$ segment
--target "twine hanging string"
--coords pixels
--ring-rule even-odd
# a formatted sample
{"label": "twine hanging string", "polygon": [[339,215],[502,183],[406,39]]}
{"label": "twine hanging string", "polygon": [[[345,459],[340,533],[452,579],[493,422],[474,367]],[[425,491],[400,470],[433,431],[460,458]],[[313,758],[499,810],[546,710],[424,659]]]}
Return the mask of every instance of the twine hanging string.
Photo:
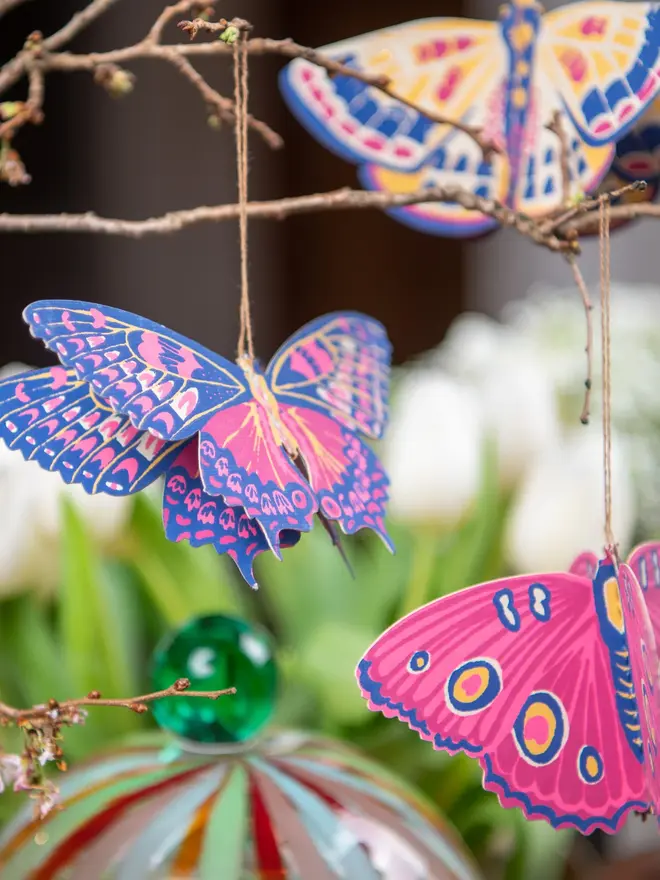
{"label": "twine hanging string", "polygon": [[611,286],[610,271],[610,201],[608,196],[603,196],[600,201],[599,214],[600,266],[602,367],[602,410],[605,522],[604,526],[606,546],[617,556],[612,524],[612,450],[611,427],[611,305],[610,290]]}
{"label": "twine hanging string", "polygon": [[241,298],[240,303],[240,322],[238,346],[238,357],[247,355],[252,361],[254,357],[253,338],[249,298],[248,265],[248,218],[247,214],[248,198],[248,64],[247,35],[242,29],[234,45],[234,78],[235,124],[239,212]]}

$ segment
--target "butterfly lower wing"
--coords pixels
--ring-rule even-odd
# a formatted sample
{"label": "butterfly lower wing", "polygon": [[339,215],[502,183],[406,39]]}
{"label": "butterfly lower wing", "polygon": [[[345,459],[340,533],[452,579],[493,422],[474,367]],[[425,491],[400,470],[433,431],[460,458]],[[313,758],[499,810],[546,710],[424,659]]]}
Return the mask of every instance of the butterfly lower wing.
{"label": "butterfly lower wing", "polygon": [[628,131],[653,100],[660,89],[660,78],[656,75],[660,65],[660,8],[654,3],[624,3],[613,0],[595,0],[591,2],[574,3],[545,14],[538,49],[538,63],[561,96],[563,103],[585,141],[595,146],[613,142]]}
{"label": "butterfly lower wing", "polygon": [[[621,725],[613,687],[612,655],[601,637],[591,584],[587,579],[569,574],[547,574],[507,579],[474,587],[432,602],[396,623],[373,644],[357,668],[358,681],[370,708],[404,721],[438,749],[478,756],[484,770],[484,785],[498,793],[507,806],[521,806],[528,815],[578,827],[616,827],[629,810],[645,808],[643,769]],[[595,801],[592,787],[578,777],[578,760],[587,732],[610,772],[599,780],[599,794]],[[576,703],[572,688],[578,671],[585,678],[581,692],[587,703]],[[537,767],[525,759],[534,756]],[[584,763],[592,755],[582,752]]]}
{"label": "butterfly lower wing", "polygon": [[[413,103],[424,111],[487,128],[491,124],[488,101],[507,74],[506,48],[496,24],[459,19],[430,19],[394,26],[322,47],[319,51],[325,56],[357,70],[388,78],[391,93]],[[332,73],[303,59],[295,59],[282,70],[280,83],[285,99],[301,123],[326,146],[344,158],[360,165],[373,162],[396,171],[410,172],[418,169],[451,131],[450,126],[438,124],[387,94],[350,76]],[[499,129],[488,132],[495,140],[502,134]]]}
{"label": "butterfly lower wing", "polygon": [[598,565],[599,561],[597,556],[589,550],[581,554],[574,560],[569,569],[570,573],[592,580],[595,576],[598,569]]}
{"label": "butterfly lower wing", "polygon": [[[508,164],[504,156],[497,154],[488,161],[484,161],[481,148],[466,134],[455,129],[429,156],[422,167],[412,173],[398,172],[372,163],[361,167],[359,171],[360,182],[365,189],[400,194],[409,194],[432,188],[458,188],[468,194],[502,203],[507,201],[510,178]],[[466,208],[457,202],[448,200],[427,202],[401,207],[387,209],[387,213],[406,225],[425,233],[453,237],[465,237],[479,235],[499,227],[498,221],[473,209]]]}
{"label": "butterfly lower wing", "polygon": [[204,491],[211,495],[222,497],[227,506],[245,508],[248,516],[258,521],[271,548],[278,554],[280,545],[280,532],[288,531],[308,532],[313,526],[313,518],[318,508],[318,502],[309,485],[278,442],[265,412],[255,400],[220,412],[207,422],[200,433],[199,444],[200,473]]}
{"label": "butterfly lower wing", "polygon": [[239,368],[198,344],[145,318],[114,308],[77,301],[53,300],[33,303],[25,309],[24,316],[33,334],[54,351],[65,366],[74,368],[79,378],[90,383],[95,393],[102,397],[115,411],[128,416],[135,427],[167,440],[190,438],[210,416],[219,409],[248,398],[249,394]]}
{"label": "butterfly lower wing", "polygon": [[387,533],[384,523],[389,481],[376,455],[355,433],[328,416],[309,408],[295,407],[282,407],[284,421],[299,445],[310,484],[318,500],[320,512],[329,520],[337,521],[345,534],[353,534],[364,528],[372,529],[380,536],[389,549],[393,551],[393,545]]}
{"label": "butterfly lower wing", "polygon": [[391,352],[392,348],[385,329],[378,321],[356,312],[340,312],[327,315],[308,323],[281,346],[270,361],[265,375],[272,392],[280,403],[311,407],[370,437],[382,437],[387,422]]}
{"label": "butterfly lower wing", "polygon": [[[270,549],[262,529],[256,521],[249,518],[243,507],[228,507],[219,497],[209,495],[204,491],[199,471],[197,440],[191,440],[182,447],[177,457],[168,470],[165,481],[163,499],[163,514],[165,533],[168,539],[175,542],[186,540],[194,547],[210,544],[221,554],[228,554],[250,587],[258,587],[253,572],[254,559],[261,553]],[[294,531],[284,531],[281,536],[281,547],[292,547],[299,541],[300,534]]]}
{"label": "butterfly lower wing", "polygon": [[149,485],[165,472],[177,453],[179,444],[166,442],[136,429],[127,418],[114,412],[94,395],[88,383],[79,380],[74,370],[54,367],[13,376],[0,381],[0,436],[9,448],[19,451],[25,459],[35,461],[46,470],[57,472],[66,483],[78,483],[90,494],[98,492],[113,495],[125,495],[137,492]]}

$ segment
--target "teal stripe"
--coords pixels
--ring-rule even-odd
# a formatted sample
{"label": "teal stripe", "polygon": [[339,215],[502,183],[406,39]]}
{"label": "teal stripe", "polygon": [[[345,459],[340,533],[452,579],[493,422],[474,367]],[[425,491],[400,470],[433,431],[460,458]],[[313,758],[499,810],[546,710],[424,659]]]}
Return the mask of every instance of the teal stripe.
{"label": "teal stripe", "polygon": [[[379,880],[381,875],[373,867],[355,835],[345,827],[331,809],[324,804],[322,800],[299,783],[260,759],[254,758],[249,763],[261,773],[271,779],[296,807],[299,817],[329,868],[340,877],[358,877],[362,880]],[[277,817],[273,818],[277,825]]]}
{"label": "teal stripe", "polygon": [[222,777],[226,771],[226,764],[209,765],[209,772],[195,778],[188,782],[189,788],[182,791],[180,795],[170,802],[149,826],[133,843],[119,865],[115,876],[117,880],[133,880],[150,876],[164,865],[186,835],[191,821],[196,810],[218,787]]}
{"label": "teal stripe", "polygon": [[305,759],[287,758],[286,762],[300,767],[317,776],[334,781],[375,799],[395,810],[397,814],[406,820],[411,830],[420,837],[425,845],[452,870],[459,880],[479,880],[479,876],[471,865],[456,852],[450,842],[446,841],[438,829],[434,828],[422,815],[412,808],[403,800],[359,777]]}

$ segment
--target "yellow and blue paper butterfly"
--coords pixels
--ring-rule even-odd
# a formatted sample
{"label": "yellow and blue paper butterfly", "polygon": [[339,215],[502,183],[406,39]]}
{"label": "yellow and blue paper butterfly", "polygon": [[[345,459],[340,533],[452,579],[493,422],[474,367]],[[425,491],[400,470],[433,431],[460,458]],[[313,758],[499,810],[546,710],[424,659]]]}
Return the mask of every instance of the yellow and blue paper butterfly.
{"label": "yellow and blue paper butterfly", "polygon": [[[358,166],[360,179],[366,189],[403,193],[438,186],[457,185],[484,198],[493,198],[531,216],[540,216],[562,207],[562,138],[565,144],[570,181],[568,199],[596,190],[612,165],[617,141],[631,131],[660,90],[660,3],[580,2],[544,14],[538,3],[516,0],[502,9],[499,23],[457,19],[430,19],[402,24],[323,47],[321,53],[349,67],[389,78],[391,95],[348,75],[334,74],[299,57],[283,69],[280,82],[285,98],[301,123],[327,147]],[[459,237],[483,233],[497,225],[497,221],[452,202],[419,204],[390,211],[398,220],[426,232]],[[467,132],[431,120],[425,113],[473,126],[500,151],[487,162],[478,143]],[[547,127],[557,118],[562,137]],[[421,109],[423,113],[398,100],[397,96]]]}

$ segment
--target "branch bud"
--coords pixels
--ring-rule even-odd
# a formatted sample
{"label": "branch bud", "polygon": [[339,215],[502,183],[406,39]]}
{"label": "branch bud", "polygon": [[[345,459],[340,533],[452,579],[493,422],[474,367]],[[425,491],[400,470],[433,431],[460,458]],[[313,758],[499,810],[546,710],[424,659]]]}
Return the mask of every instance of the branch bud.
{"label": "branch bud", "polygon": [[124,97],[132,92],[134,87],[135,78],[133,74],[115,65],[108,64],[98,66],[95,71],[94,78],[95,82],[103,87],[112,98],[119,98]]}
{"label": "branch bud", "polygon": [[230,45],[236,42],[240,35],[240,29],[232,25],[229,25],[220,35],[219,39]]}
{"label": "branch bud", "polygon": [[0,118],[6,121],[15,117],[25,108],[24,102],[18,101],[9,101],[0,103]]}

